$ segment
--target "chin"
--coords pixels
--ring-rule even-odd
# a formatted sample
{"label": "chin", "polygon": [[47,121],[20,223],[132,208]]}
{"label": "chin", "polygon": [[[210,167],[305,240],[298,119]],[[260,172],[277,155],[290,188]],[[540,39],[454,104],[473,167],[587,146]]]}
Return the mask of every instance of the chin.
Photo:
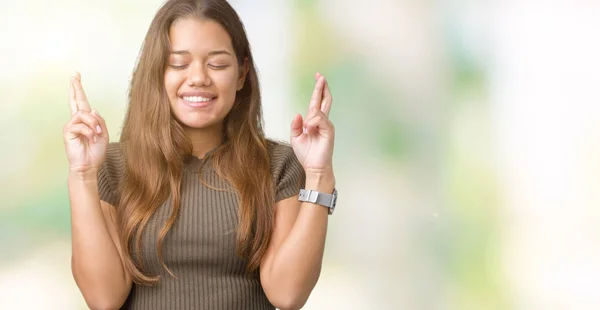
{"label": "chin", "polygon": [[207,129],[212,128],[221,124],[222,122],[223,121],[215,120],[198,119],[182,118],[178,118],[180,123],[185,127],[187,128],[194,129]]}

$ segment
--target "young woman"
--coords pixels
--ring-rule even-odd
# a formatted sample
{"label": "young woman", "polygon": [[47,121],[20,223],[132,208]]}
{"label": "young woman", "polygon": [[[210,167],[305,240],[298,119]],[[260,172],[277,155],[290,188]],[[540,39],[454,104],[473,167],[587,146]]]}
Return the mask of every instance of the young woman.
{"label": "young woman", "polygon": [[332,165],[334,129],[328,118],[332,97],[325,78],[318,74],[306,117],[297,114],[291,122],[291,146],[266,139],[262,127],[261,100],[257,75],[246,33],[236,11],[224,0],[170,0],[158,11],[149,28],[131,82],[128,107],[119,143],[110,143],[105,121],[88,103],[78,74],[71,79],[70,102],[72,116],[64,128],[63,136],[70,169],[68,181],[72,221],[72,273],[90,309],[298,309],[304,305],[320,275],[329,212],[335,205],[335,181]]}

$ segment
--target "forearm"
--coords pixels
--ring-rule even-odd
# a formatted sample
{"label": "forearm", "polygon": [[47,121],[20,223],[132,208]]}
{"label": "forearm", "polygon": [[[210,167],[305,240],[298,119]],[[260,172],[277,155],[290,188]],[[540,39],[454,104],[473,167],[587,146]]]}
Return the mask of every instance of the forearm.
{"label": "forearm", "polygon": [[68,185],[71,209],[72,245],[72,272],[77,283],[88,303],[105,303],[107,299],[113,299],[122,295],[129,289],[120,257],[111,237],[101,208],[95,171],[84,174],[70,173],[68,181]]}
{"label": "forearm", "polygon": [[[270,274],[279,289],[288,293],[293,292],[302,303],[307,299],[316,284],[320,274],[327,230],[328,216],[328,208],[312,203],[302,202],[298,215],[292,229],[275,256]],[[305,188],[325,193],[331,193],[335,185],[334,175],[307,175]]]}

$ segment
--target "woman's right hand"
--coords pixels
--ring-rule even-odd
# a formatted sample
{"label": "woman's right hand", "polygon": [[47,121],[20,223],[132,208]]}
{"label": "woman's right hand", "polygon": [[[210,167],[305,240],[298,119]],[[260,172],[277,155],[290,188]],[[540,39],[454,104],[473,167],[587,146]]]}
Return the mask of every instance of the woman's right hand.
{"label": "woman's right hand", "polygon": [[69,97],[69,102],[72,115],[68,123],[64,126],[63,133],[65,148],[71,172],[83,173],[99,169],[105,158],[109,140],[109,136],[104,119],[99,114],[97,111],[91,109],[82,86],[80,73],[71,78]]}

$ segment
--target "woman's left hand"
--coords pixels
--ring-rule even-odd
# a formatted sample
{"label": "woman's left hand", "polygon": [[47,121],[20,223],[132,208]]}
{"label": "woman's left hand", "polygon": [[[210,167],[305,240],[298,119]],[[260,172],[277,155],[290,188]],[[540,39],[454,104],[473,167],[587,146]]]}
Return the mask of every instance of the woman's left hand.
{"label": "woman's left hand", "polygon": [[334,127],[329,118],[329,114],[332,103],[332,96],[327,82],[324,76],[316,72],[315,77],[317,81],[309,104],[309,109],[305,119],[299,114],[294,117],[291,126],[291,145],[298,159],[307,173],[326,174],[333,173],[332,164],[332,159],[334,144]]}

